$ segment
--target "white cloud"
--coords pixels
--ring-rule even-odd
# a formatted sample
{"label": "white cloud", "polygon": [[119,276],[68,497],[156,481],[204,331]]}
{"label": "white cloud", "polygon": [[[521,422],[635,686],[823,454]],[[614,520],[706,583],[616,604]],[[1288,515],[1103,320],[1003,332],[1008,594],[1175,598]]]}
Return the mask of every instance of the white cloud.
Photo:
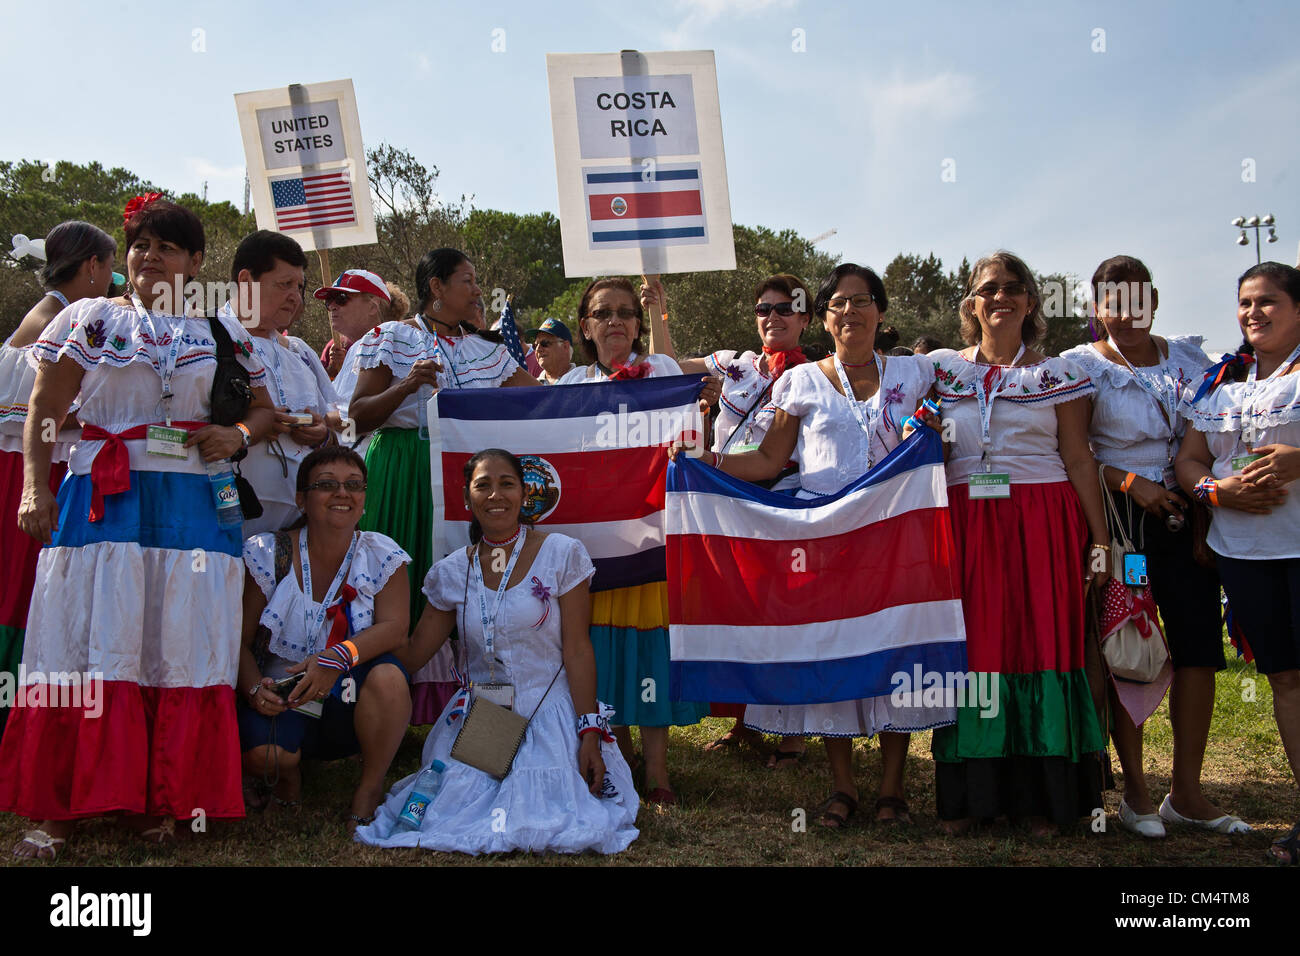
{"label": "white cloud", "polygon": [[975,96],[974,83],[970,76],[952,72],[943,72],[918,80],[906,80],[899,74],[879,85],[869,84],[866,93],[866,105],[869,112],[874,144],[878,145],[915,132],[916,124],[950,120],[959,116],[971,106]]}
{"label": "white cloud", "polygon": [[425,54],[421,53],[416,58],[416,70],[419,75],[428,75],[432,73],[432,66],[429,57]]}

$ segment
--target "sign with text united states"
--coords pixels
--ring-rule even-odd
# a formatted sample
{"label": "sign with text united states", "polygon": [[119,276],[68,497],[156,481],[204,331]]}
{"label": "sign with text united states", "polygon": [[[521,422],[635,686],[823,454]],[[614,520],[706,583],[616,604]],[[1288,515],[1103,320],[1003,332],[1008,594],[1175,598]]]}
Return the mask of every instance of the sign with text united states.
{"label": "sign with text united states", "polygon": [[258,228],[287,233],[306,250],[370,244],[377,241],[355,95],[351,79],[238,94],[235,98]]}

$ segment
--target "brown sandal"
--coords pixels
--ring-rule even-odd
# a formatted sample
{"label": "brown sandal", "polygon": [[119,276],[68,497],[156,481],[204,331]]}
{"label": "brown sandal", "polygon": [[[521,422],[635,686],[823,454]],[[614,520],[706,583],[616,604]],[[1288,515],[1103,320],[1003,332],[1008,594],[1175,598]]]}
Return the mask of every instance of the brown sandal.
{"label": "brown sandal", "polygon": [[[842,791],[834,791],[818,809],[821,824],[829,829],[838,830],[847,828],[850,820],[858,810],[858,800]],[[841,814],[833,811],[829,808],[836,803],[843,804],[847,809],[847,813]]]}
{"label": "brown sandal", "polygon": [[[876,800],[874,807],[875,819],[876,824],[891,826],[897,824],[909,826],[913,824],[908,805],[903,798],[892,796],[882,796]],[[882,809],[889,809],[894,811],[894,817],[880,819],[879,814]]]}

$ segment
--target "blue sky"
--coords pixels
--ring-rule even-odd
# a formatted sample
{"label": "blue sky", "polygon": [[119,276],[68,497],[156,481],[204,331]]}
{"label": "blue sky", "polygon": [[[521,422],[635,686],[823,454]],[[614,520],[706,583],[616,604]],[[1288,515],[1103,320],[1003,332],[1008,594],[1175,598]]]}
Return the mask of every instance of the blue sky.
{"label": "blue sky", "polygon": [[[365,142],[400,145],[440,171],[439,190],[452,198],[471,193],[476,206],[526,212],[558,208],[544,59],[546,52],[713,49],[716,57],[733,218],[738,223],[797,229],[807,237],[838,229],[821,247],[880,269],[898,252],[934,252],[949,266],[1002,246],[1019,253],[1037,270],[1089,275],[1101,259],[1123,251],[1146,260],[1161,292],[1158,331],[1205,334],[1216,348],[1235,344],[1235,277],[1254,261],[1254,250],[1235,245],[1234,216],[1273,213],[1281,241],[1265,247],[1265,257],[1295,263],[1300,232],[1300,55],[1300,6],[1285,2],[995,3],[829,3],[806,0],[661,0],[657,3],[319,3],[308,17],[273,20],[251,2],[36,4],[5,0],[0,17],[0,62],[7,64],[6,120],[0,128],[0,158],[65,159],[126,167],[171,189],[242,201],[243,157],[233,102],[234,92],[343,78],[354,79]],[[492,52],[493,30],[504,30],[505,52]],[[955,182],[941,181],[946,159],[954,160]],[[1254,182],[1243,182],[1243,160],[1254,160]],[[1104,30],[1105,52],[1094,52],[1097,29]]]}

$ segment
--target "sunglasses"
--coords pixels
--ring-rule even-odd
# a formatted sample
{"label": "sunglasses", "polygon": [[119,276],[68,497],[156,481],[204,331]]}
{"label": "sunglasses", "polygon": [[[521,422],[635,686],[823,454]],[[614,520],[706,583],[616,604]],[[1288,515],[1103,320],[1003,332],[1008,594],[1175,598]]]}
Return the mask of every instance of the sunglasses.
{"label": "sunglasses", "polygon": [[351,293],[336,291],[329,294],[325,297],[326,304],[336,304],[340,306],[345,306],[350,300],[351,296],[355,295],[355,293]]}
{"label": "sunglasses", "polygon": [[773,304],[771,303],[758,303],[755,307],[755,314],[759,317],[767,317],[774,311],[781,316],[787,317],[795,313],[794,305],[790,302]]}
{"label": "sunglasses", "polygon": [[323,491],[329,493],[336,493],[342,486],[347,492],[354,493],[365,491],[367,486],[366,481],[362,479],[351,479],[341,482],[335,479],[322,479],[307,485],[306,491]]}

